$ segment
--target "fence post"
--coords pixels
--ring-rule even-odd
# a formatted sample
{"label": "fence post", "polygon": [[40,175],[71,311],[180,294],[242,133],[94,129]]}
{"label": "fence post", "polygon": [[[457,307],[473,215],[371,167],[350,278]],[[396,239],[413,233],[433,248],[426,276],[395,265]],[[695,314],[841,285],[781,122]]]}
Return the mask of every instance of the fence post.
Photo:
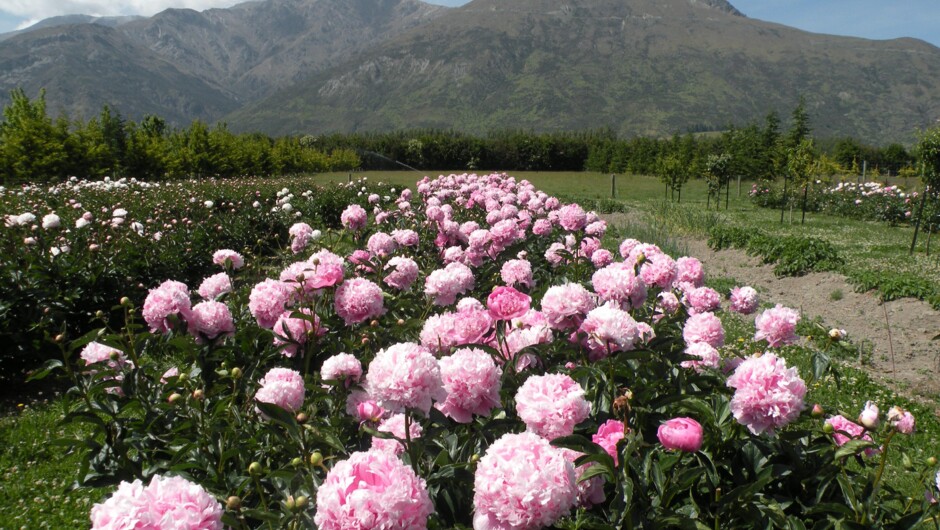
{"label": "fence post", "polygon": [[616,177],[615,173],[610,175],[611,181],[611,197],[612,199],[616,198]]}
{"label": "fence post", "polygon": [[352,177],[351,173],[348,173],[348,183],[351,183],[352,179]]}

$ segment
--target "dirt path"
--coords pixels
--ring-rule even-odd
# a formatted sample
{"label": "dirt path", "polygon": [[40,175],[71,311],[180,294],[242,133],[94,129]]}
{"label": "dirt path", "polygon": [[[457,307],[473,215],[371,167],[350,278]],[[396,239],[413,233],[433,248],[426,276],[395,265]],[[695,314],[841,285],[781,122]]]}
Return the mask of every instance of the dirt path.
{"label": "dirt path", "polygon": [[[683,239],[689,253],[703,263],[706,275],[733,278],[758,290],[763,300],[798,309],[808,318],[820,317],[826,325],[846,330],[851,341],[872,354],[864,367],[875,377],[907,395],[936,402],[940,395],[940,343],[931,339],[940,333],[940,313],[924,301],[908,298],[882,303],[873,293],[857,293],[842,275],[834,273],[814,273],[799,277],[776,278],[770,265],[762,265],[759,259],[739,250],[711,251],[703,240]],[[624,220],[623,214],[604,216],[614,224]],[[890,343],[885,314],[886,309],[891,338]],[[633,216],[629,216],[632,223],[638,220]]]}

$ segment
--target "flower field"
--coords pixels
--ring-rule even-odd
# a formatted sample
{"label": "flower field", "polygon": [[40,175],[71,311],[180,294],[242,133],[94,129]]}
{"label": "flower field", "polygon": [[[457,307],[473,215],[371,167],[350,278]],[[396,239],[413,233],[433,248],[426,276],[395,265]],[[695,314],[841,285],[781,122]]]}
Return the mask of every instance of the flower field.
{"label": "flower field", "polygon": [[[590,528],[930,528],[939,523],[940,470],[916,450],[919,419],[909,408],[871,396],[848,406],[814,402],[814,393],[838,375],[826,352],[843,340],[838,330],[823,334],[808,363],[786,359],[801,325],[799,312],[779,305],[761,310],[758,292],[744,285],[720,292],[708,286],[700,261],[691,256],[671,256],[654,244],[620,237],[598,215],[504,174],[464,174],[422,179],[412,190],[355,183],[301,191],[281,182],[245,182],[243,188],[163,184],[171,189],[149,194],[142,183],[70,184],[51,190],[5,190],[7,245],[25,255],[17,266],[37,285],[2,321],[29,307],[36,322],[29,340],[51,339],[56,354],[34,375],[61,374],[73,384],[64,419],[73,439],[56,442],[81,457],[75,476],[79,485],[103,487],[104,496],[87,512],[93,528],[464,528],[487,529]],[[37,273],[63,279],[52,288]],[[75,277],[85,291],[67,293]]]}

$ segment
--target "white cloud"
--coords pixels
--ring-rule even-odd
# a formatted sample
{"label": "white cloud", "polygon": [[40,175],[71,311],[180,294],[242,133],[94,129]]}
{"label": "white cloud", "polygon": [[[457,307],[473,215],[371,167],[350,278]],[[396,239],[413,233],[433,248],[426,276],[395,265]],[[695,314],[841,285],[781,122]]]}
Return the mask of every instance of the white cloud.
{"label": "white cloud", "polygon": [[215,7],[229,7],[245,0],[0,0],[0,12],[35,21],[58,15],[81,14],[100,16],[131,15],[139,15],[150,16],[170,7],[203,10]]}

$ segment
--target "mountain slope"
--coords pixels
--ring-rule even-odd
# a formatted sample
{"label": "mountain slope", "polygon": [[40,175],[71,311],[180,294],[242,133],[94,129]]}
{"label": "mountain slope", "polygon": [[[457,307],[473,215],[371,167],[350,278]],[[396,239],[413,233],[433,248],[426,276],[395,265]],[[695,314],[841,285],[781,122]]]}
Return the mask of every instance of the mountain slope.
{"label": "mountain slope", "polygon": [[11,89],[22,88],[33,98],[42,87],[47,89],[47,106],[52,113],[66,112],[70,117],[87,119],[98,114],[106,103],[135,119],[152,112],[174,123],[187,124],[194,118],[212,119],[235,108],[236,104],[232,95],[180,70],[148,50],[132,42],[112,28],[94,24],[84,24],[47,28],[14,37],[0,44],[0,92],[6,100]]}
{"label": "mountain slope", "polygon": [[692,128],[705,130],[761,117],[772,108],[786,114],[804,94],[817,135],[850,134],[871,141],[908,140],[914,128],[932,125],[940,112],[940,50],[915,39],[879,41],[814,34],[746,18],[724,0],[476,0],[335,67],[319,73],[267,99],[234,112],[226,120],[240,129],[282,133],[387,129],[406,127],[444,127],[479,132],[494,128],[571,129],[610,126],[622,134],[663,135]]}

